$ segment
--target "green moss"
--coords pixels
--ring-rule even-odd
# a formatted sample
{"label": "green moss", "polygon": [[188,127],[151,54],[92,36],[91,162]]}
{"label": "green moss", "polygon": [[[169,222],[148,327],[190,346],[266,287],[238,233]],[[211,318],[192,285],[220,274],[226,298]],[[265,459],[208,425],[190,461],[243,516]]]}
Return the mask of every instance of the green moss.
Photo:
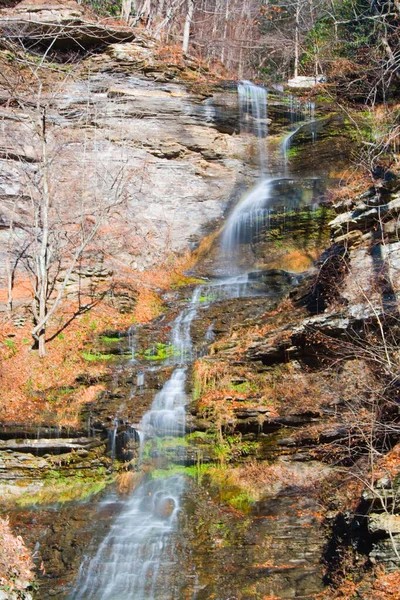
{"label": "green moss", "polygon": [[14,340],[10,339],[5,339],[3,343],[8,349],[10,351],[10,355],[13,356],[16,354],[17,350],[17,346]]}
{"label": "green moss", "polygon": [[104,336],[100,336],[99,339],[99,341],[103,343],[108,344],[116,343],[120,341],[120,338],[118,337],[112,337]]}
{"label": "green moss", "polygon": [[229,505],[236,509],[246,513],[250,512],[256,499],[251,494],[251,492],[243,488],[235,482],[233,480],[230,468],[224,465],[218,466],[208,466],[204,469],[204,473],[200,484],[209,488],[211,495],[221,503]]}
{"label": "green moss", "polygon": [[204,284],[204,280],[198,278],[192,277],[187,277],[183,275],[176,275],[173,280],[173,282],[171,286],[172,289],[179,289],[177,288],[193,285],[200,285]]}
{"label": "green moss", "polygon": [[17,504],[22,507],[30,506],[39,504],[44,505],[48,504],[63,503],[74,501],[84,501],[102,491],[106,486],[112,482],[112,477],[104,477],[103,470],[99,470],[96,477],[91,479],[80,473],[70,477],[66,477],[59,472],[54,470],[49,473],[47,480],[43,488],[34,494],[25,494],[16,500]]}
{"label": "green moss", "polygon": [[257,392],[258,388],[255,382],[246,381],[241,383],[237,384],[232,383],[231,386],[233,391],[246,394],[247,393],[253,392]]}
{"label": "green moss", "polygon": [[248,490],[244,489],[239,485],[232,482],[232,477],[230,468],[225,465],[214,465],[204,464],[200,463],[191,466],[173,465],[166,469],[156,469],[151,472],[150,477],[154,479],[172,477],[176,475],[183,475],[195,480],[198,485],[208,488],[212,496],[221,503],[226,504],[236,509],[246,513],[250,512],[255,501],[255,499]]}
{"label": "green moss", "polygon": [[141,358],[151,361],[161,361],[171,357],[179,355],[179,351],[170,344],[158,343],[146,350],[141,354],[137,355]]}
{"label": "green moss", "polygon": [[215,441],[215,435],[210,433],[209,431],[196,431],[187,435],[186,434],[186,439],[189,444],[192,442],[199,442],[210,443]]}
{"label": "green moss", "polygon": [[107,361],[116,358],[116,355],[112,354],[104,354],[97,351],[89,351],[88,352],[84,352],[83,351],[82,356],[84,360],[92,362],[97,361]]}
{"label": "green moss", "polygon": [[182,465],[172,465],[166,469],[154,469],[150,474],[151,479],[163,479],[174,476],[180,474],[187,475],[187,468]]}
{"label": "green moss", "polygon": [[323,95],[324,94],[318,94],[315,99],[316,102],[321,103],[332,103],[333,101],[331,97]]}
{"label": "green moss", "polygon": [[46,391],[46,399],[50,402],[57,402],[61,400],[65,399],[65,397],[73,394],[76,390],[76,388],[68,386],[62,386],[58,388],[54,388],[48,391]]}
{"label": "green moss", "polygon": [[287,151],[286,155],[289,160],[294,158],[299,155],[300,149],[294,145],[287,150]]}

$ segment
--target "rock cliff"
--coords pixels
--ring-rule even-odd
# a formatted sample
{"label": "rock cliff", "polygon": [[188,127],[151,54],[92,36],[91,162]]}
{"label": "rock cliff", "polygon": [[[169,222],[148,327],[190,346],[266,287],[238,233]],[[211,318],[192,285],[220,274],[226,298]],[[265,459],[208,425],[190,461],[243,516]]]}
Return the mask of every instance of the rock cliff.
{"label": "rock cliff", "polygon": [[[73,207],[85,195],[94,203],[105,202],[120,185],[118,200],[123,200],[123,206],[112,214],[107,227],[103,227],[103,248],[99,245],[92,251],[91,264],[110,273],[119,269],[142,270],[164,263],[171,253],[182,252],[195,244],[209,222],[219,218],[242,184],[245,174],[243,142],[232,133],[238,130],[237,101],[234,89],[214,87],[200,83],[205,70],[193,60],[163,56],[161,46],[138,31],[95,21],[75,2],[40,3],[29,1],[19,3],[15,8],[0,10],[0,24],[4,49],[0,56],[7,75],[0,86],[2,129],[0,154],[1,166],[0,199],[2,215],[0,237],[0,278],[4,283],[6,255],[10,250],[10,224],[14,231],[13,263],[28,238],[33,219],[30,207],[33,192],[28,183],[41,168],[42,148],[36,130],[40,111],[45,109],[48,152],[51,162],[52,193],[60,204]],[[73,30],[73,41],[84,50],[88,41],[95,46],[96,54],[73,63],[42,63],[46,49],[37,52],[37,37],[43,40],[43,27],[48,30],[44,38],[49,42],[55,60],[64,60],[62,45],[70,41],[68,26]],[[19,49],[17,42],[37,53],[33,57]],[[17,72],[24,83],[15,87]]]}

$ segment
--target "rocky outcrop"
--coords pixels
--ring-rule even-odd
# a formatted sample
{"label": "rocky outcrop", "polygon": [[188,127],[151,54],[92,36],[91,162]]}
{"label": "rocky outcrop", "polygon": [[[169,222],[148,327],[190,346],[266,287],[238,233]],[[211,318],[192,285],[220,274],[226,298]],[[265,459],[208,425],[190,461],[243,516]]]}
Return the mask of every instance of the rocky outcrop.
{"label": "rocky outcrop", "polygon": [[72,0],[52,0],[48,2],[33,0],[23,0],[14,7],[0,10],[0,26],[4,39],[11,41],[22,41],[26,44],[33,47],[38,45],[78,51],[95,46],[100,46],[114,42],[131,41],[134,37],[134,33],[131,28],[117,25],[105,24],[93,21],[93,15],[89,15],[82,5]]}
{"label": "rocky outcrop", "polygon": [[20,537],[15,536],[11,530],[8,520],[0,518],[0,552],[1,556],[0,567],[0,600],[32,600],[33,596],[31,592],[32,588],[32,582],[34,578],[33,569],[34,566],[31,554]]}
{"label": "rocky outcrop", "polygon": [[387,171],[381,180],[377,180],[376,184],[350,201],[340,201],[335,205],[338,215],[330,224],[335,242],[347,248],[348,273],[341,294],[348,305],[349,314],[355,317],[394,310],[398,301],[400,289],[400,245],[398,241],[398,216],[400,212],[400,183],[395,173]]}
{"label": "rocky outcrop", "polygon": [[363,503],[370,542],[372,547],[369,553],[369,557],[372,563],[383,564],[387,570],[391,571],[399,569],[400,533],[400,508],[398,503],[400,468],[397,475],[393,477],[384,476],[377,480],[374,485],[363,492]]}

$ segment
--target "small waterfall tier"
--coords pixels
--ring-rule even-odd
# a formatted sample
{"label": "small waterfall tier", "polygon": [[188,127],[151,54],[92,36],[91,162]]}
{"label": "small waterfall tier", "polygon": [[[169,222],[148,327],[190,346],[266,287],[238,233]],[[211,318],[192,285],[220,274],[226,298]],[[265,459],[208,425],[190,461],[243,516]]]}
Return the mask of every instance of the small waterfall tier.
{"label": "small waterfall tier", "polygon": [[221,241],[222,249],[224,253],[229,254],[235,251],[241,243],[249,243],[253,239],[259,235],[265,225],[268,218],[268,207],[271,196],[271,188],[273,180],[267,178],[259,183],[245,195],[229,216],[224,229]]}
{"label": "small waterfall tier", "polygon": [[[114,521],[108,534],[101,544],[93,558],[82,565],[79,580],[75,591],[71,596],[71,600],[157,600],[160,596],[159,586],[162,586],[162,574],[165,569],[170,569],[176,559],[170,535],[175,531],[184,487],[184,479],[183,474],[164,478],[150,479],[141,484],[124,504],[123,510]],[[142,450],[144,440],[149,437],[155,438],[159,437],[183,435],[186,397],[185,393],[186,373],[185,368],[177,368],[164,387],[155,397],[151,409],[144,417],[141,424]]]}
{"label": "small waterfall tier", "polygon": [[[284,166],[274,177],[267,176],[268,170],[268,140],[267,91],[263,88],[245,80],[238,83],[238,91],[241,133],[250,133],[258,138],[259,148],[260,181],[245,194],[228,216],[220,241],[222,261],[224,265],[224,270],[229,276],[236,275],[244,276],[252,257],[254,263],[254,246],[262,241],[265,231],[270,228],[271,209],[274,204],[278,204],[285,210],[293,195],[292,189],[296,189],[297,185],[295,180],[288,175],[289,156],[291,145],[298,132],[304,127],[314,123],[315,115],[315,105],[311,102],[303,103],[292,96],[287,97],[290,114],[290,128],[281,145],[281,150]],[[297,196],[301,197],[301,189]]]}
{"label": "small waterfall tier", "polygon": [[[87,558],[82,564],[78,581],[69,600],[155,600],[176,598],[173,592],[165,589],[165,573],[179,569],[174,545],[173,534],[176,530],[184,484],[184,476],[179,474],[171,476],[165,471],[165,477],[146,478],[123,504],[123,509],[114,521],[109,532],[92,558]],[[187,374],[185,364],[191,361],[193,353],[190,331],[192,321],[196,317],[200,290],[196,288],[190,302],[174,322],[171,340],[178,350],[172,358],[178,366],[162,389],[154,398],[151,408],[143,417],[138,429],[140,440],[139,466],[144,461],[145,451],[153,460],[154,466],[167,469],[171,455],[175,454],[178,462],[182,462],[182,445],[178,440],[185,434],[185,407],[187,400],[185,389]]]}
{"label": "small waterfall tier", "polygon": [[268,99],[267,95],[267,91],[264,87],[258,86],[249,81],[241,81],[238,85],[239,112],[241,133],[249,133],[254,135],[258,140],[259,168],[262,173],[266,173],[268,166],[268,160],[266,139],[268,134],[267,103]]}

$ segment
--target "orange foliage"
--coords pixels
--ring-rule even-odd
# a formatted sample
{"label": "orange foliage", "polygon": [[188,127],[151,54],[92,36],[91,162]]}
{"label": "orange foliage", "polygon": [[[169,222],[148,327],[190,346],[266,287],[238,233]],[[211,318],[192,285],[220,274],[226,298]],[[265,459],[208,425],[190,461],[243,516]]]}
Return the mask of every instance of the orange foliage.
{"label": "orange foliage", "polygon": [[361,600],[400,600],[400,571],[387,574],[378,570],[376,574],[368,575],[359,582],[356,583],[348,578],[337,586],[329,588],[321,594],[317,596],[316,600],[353,600],[357,598]]}
{"label": "orange foliage", "polygon": [[400,471],[400,442],[396,446],[381,459],[376,464],[375,478],[380,478],[386,475],[392,478],[398,476]]}
{"label": "orange foliage", "polygon": [[[102,388],[96,384],[86,389],[76,383],[77,374],[84,373],[95,378],[105,372],[107,367],[100,363],[88,363],[83,356],[86,345],[92,342],[96,333],[107,328],[127,328],[132,322],[132,315],[121,315],[116,309],[105,303],[100,303],[88,312],[76,316],[67,327],[49,343],[50,354],[40,360],[36,351],[32,351],[31,325],[28,321],[23,327],[15,327],[10,320],[3,320],[0,324],[0,412],[2,422],[43,423],[68,427],[76,426],[80,407],[83,403],[91,402]],[[64,302],[57,320],[52,323],[48,333],[49,336],[57,332],[57,327],[73,316],[76,305]]]}
{"label": "orange foliage", "polygon": [[[119,272],[123,282],[123,288],[138,294],[134,314],[122,314],[107,301],[99,302],[86,311],[79,314],[77,302],[69,297],[64,299],[48,327],[48,355],[41,360],[32,349],[31,326],[29,319],[23,327],[17,327],[5,316],[0,323],[0,413],[2,422],[44,423],[72,427],[77,426],[80,407],[83,403],[92,401],[101,388],[95,385],[88,389],[76,384],[76,376],[82,372],[96,378],[107,370],[106,364],[99,362],[89,363],[83,358],[83,353],[93,341],[97,333],[107,329],[127,329],[134,321],[145,324],[161,314],[163,304],[158,292],[170,287],[177,282],[186,283],[181,272],[194,264],[195,256],[189,253],[182,257],[169,259],[156,270],[139,273],[124,265],[119,265]],[[29,301],[30,290],[24,286],[19,295]],[[81,305],[91,305],[93,299],[80,297]],[[115,279],[111,285],[115,294],[121,286]],[[103,285],[103,290],[98,286],[97,293],[106,292],[110,283]]]}
{"label": "orange foliage", "polygon": [[383,573],[379,575],[373,584],[372,591],[373,589],[373,595],[371,596],[371,600],[385,600],[390,598],[392,600],[400,600],[400,572],[398,571],[393,573],[385,574]]}
{"label": "orange foliage", "polygon": [[134,313],[134,318],[137,323],[145,323],[149,322],[161,314],[162,301],[158,295],[152,289],[146,288],[142,288],[139,293]]}
{"label": "orange foliage", "polygon": [[353,203],[356,196],[364,191],[371,183],[370,176],[360,169],[357,170],[353,167],[347,171],[340,174],[341,181],[339,186],[334,188],[332,191],[328,192],[328,196],[332,202],[344,201],[345,202]]}
{"label": "orange foliage", "polygon": [[33,563],[32,558],[21,537],[14,536],[9,526],[8,519],[4,519],[0,518],[0,587],[5,587],[11,591],[15,590],[18,595],[18,590],[23,590],[26,584],[33,580],[34,576],[33,571]]}
{"label": "orange foliage", "polygon": [[308,270],[314,266],[322,251],[322,248],[318,249],[308,249],[306,252],[300,249],[291,250],[279,256],[276,261],[268,262],[268,268],[274,269],[272,268],[282,269],[299,273]]}

